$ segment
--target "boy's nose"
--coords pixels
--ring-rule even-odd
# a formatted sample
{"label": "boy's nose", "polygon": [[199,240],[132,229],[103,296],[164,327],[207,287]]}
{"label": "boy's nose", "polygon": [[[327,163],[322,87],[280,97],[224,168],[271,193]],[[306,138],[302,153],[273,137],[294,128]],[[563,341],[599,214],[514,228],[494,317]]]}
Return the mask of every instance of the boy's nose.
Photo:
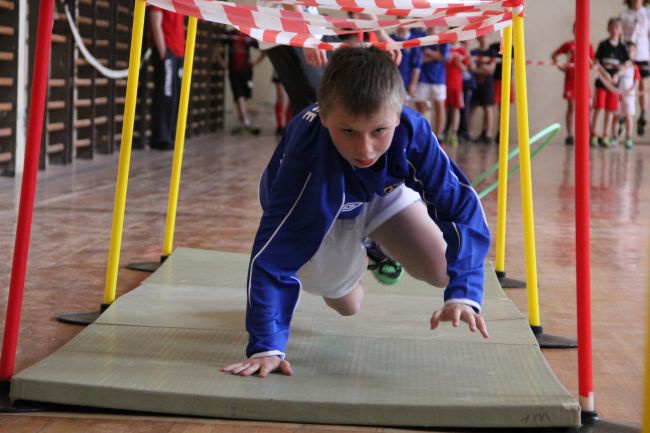
{"label": "boy's nose", "polygon": [[361,139],[358,147],[359,159],[370,159],[373,155],[373,146],[372,141],[369,137],[364,135]]}

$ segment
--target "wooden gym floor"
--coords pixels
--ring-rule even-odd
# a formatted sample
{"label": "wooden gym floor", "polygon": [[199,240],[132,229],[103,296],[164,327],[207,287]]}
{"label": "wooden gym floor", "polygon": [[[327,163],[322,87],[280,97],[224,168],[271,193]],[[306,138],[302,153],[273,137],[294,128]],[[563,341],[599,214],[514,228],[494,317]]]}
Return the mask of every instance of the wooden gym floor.
{"label": "wooden gym floor", "polygon": [[[600,417],[638,423],[641,418],[643,357],[647,291],[650,196],[650,145],[639,145],[631,151],[623,149],[591,149],[592,246],[592,278],[595,399]],[[80,327],[58,323],[54,318],[59,313],[96,311],[102,302],[118,155],[96,157],[93,161],[76,161],[69,167],[53,166],[39,176],[16,372],[50,354],[79,332]],[[234,137],[224,133],[187,141],[174,245],[249,253],[260,212],[257,196],[257,181],[277,139],[268,132],[258,137]],[[547,333],[574,337],[576,331],[574,201],[574,149],[556,142],[549,145],[533,162],[535,217],[542,325]],[[0,415],[0,433],[119,432],[215,433],[220,432],[388,432],[392,429],[257,423],[164,417],[100,414],[47,413],[34,415]],[[122,265],[135,261],[157,260],[161,252],[172,153],[146,150],[133,152],[121,260]],[[19,179],[0,178],[0,306],[3,325],[9,282],[20,184]],[[506,272],[512,277],[525,279],[522,224],[518,175],[509,183],[509,194]],[[472,179],[497,160],[497,145],[468,144],[448,151]],[[545,357],[564,385],[577,398],[577,350],[544,350]],[[120,268],[117,296],[137,286],[146,274]],[[496,192],[484,198],[484,206],[493,232],[496,222]],[[525,290],[507,290],[522,311],[526,310]]]}

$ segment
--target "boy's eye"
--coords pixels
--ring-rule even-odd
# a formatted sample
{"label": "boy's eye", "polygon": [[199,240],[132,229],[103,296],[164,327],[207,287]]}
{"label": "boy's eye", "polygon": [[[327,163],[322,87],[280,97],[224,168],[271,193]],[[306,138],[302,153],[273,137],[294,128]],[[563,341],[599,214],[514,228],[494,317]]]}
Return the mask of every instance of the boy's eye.
{"label": "boy's eye", "polygon": [[352,135],[354,132],[354,130],[350,129],[342,129],[341,132],[345,135]]}
{"label": "boy's eye", "polygon": [[383,128],[378,128],[374,131],[376,135],[379,135],[384,133],[386,129],[386,128],[381,127]]}

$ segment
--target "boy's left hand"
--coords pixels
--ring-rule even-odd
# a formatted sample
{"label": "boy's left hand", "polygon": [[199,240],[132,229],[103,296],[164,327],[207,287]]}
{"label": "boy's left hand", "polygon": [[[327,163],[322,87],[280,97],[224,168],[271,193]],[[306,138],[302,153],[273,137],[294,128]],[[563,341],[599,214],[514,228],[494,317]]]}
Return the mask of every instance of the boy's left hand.
{"label": "boy's left hand", "polygon": [[442,308],[434,312],[431,318],[430,322],[432,330],[437,328],[441,321],[452,321],[452,326],[457,327],[461,320],[469,325],[470,331],[475,332],[477,328],[484,338],[489,338],[489,336],[485,322],[479,313],[476,313],[473,308],[466,304],[454,303],[448,303]]}

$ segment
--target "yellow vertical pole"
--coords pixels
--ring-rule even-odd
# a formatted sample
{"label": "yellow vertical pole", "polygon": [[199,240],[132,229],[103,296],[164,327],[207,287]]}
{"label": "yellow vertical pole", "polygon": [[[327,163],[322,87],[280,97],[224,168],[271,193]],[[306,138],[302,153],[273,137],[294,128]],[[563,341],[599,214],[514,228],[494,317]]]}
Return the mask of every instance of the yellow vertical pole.
{"label": "yellow vertical pole", "polygon": [[518,133],[520,155],[520,174],[524,231],[525,253],[529,324],[534,327],[540,327],[540,319],[538,295],[538,287],[536,263],[536,253],[534,228],[533,196],[530,152],[528,114],[525,53],[524,22],[523,16],[513,16],[515,59],[516,101],[517,109]]}
{"label": "yellow vertical pole", "polygon": [[504,28],[503,41],[502,78],[500,120],[499,166],[498,185],[498,197],[496,247],[496,270],[497,274],[505,274],[505,258],[506,224],[507,196],[509,127],[510,121],[510,101],[512,46],[512,25]]}
{"label": "yellow vertical pole", "polygon": [[[643,395],[643,406],[641,411],[643,418],[641,421],[641,433],[650,433],[650,273],[648,273],[648,299],[645,310],[648,317],[646,318],[645,351],[645,383]],[[650,256],[648,259],[648,267],[645,269],[650,269]],[[650,249],[648,249],[648,253],[650,253]]]}
{"label": "yellow vertical pole", "polygon": [[124,217],[133,133],[141,55],[141,51],[145,20],[146,0],[135,0],[128,76],[124,114],[116,188],[111,236],[104,295],[104,305],[110,305],[115,299]]}
{"label": "yellow vertical pole", "polygon": [[189,17],[186,41],[186,49],[184,59],[183,70],[175,142],[167,212],[162,257],[168,257],[172,252],[178,197],[185,139],[186,125],[191,85],[197,26],[197,17]]}

